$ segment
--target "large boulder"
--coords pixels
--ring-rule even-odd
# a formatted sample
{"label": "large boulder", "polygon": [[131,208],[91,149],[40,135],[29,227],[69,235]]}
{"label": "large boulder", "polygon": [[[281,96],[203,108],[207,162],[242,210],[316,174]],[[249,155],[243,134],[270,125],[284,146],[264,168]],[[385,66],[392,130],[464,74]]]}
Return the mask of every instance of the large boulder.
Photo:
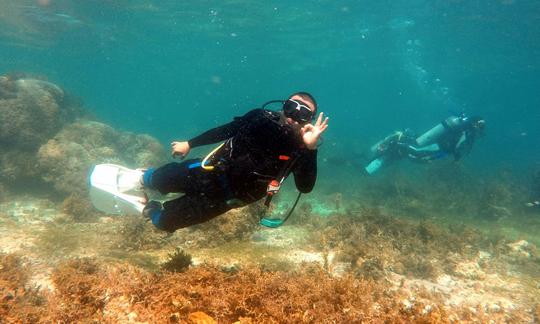
{"label": "large boulder", "polygon": [[165,162],[166,156],[163,146],[155,139],[150,136],[118,131],[105,124],[93,121],[81,120],[67,126],[59,132],[56,136],[40,147],[37,157],[39,173],[43,180],[53,185],[58,192],[69,194],[85,194],[87,189],[87,177],[89,171],[93,164],[108,163],[120,164],[132,168],[154,166]]}
{"label": "large boulder", "polygon": [[115,163],[133,167],[142,167],[164,163],[166,157],[163,147],[153,138],[147,135],[138,135],[131,133],[118,131],[102,123],[79,119],[85,114],[82,106],[55,84],[20,74],[0,77],[0,186],[24,192],[39,188],[45,183],[51,184],[57,193],[68,194],[85,194],[87,187],[87,173],[93,164],[104,163]]}
{"label": "large boulder", "polygon": [[0,76],[0,145],[1,149],[0,160],[0,182],[8,185],[16,184],[29,179],[34,179],[36,167],[35,155],[40,146],[45,143],[57,133],[65,124],[74,120],[82,110],[75,106],[70,100],[66,100],[66,96],[63,90],[50,82],[26,77],[22,75],[12,75],[8,76]]}
{"label": "large boulder", "polygon": [[62,106],[64,98],[64,91],[55,85],[46,81],[31,79],[20,79],[14,80],[4,76],[0,76],[0,112],[0,144],[18,150],[37,150],[40,144],[44,143],[56,133],[61,128],[66,116],[62,110]]}

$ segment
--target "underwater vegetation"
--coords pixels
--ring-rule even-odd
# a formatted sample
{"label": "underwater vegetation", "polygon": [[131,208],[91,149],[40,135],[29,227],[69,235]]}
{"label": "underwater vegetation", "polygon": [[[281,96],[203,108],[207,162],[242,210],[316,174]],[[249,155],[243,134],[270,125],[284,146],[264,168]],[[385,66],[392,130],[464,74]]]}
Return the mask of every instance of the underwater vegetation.
{"label": "underwater vegetation", "polygon": [[77,194],[72,194],[65,199],[62,204],[62,209],[65,213],[71,217],[72,221],[77,222],[91,222],[97,220],[98,214],[94,211],[93,207],[88,199]]}
{"label": "underwater vegetation", "polygon": [[192,245],[197,246],[214,247],[232,241],[246,241],[250,239],[252,234],[260,228],[259,221],[263,206],[252,205],[241,209],[232,210],[221,217],[217,217],[205,223],[187,228],[187,233],[183,233],[184,238],[190,241]]}
{"label": "underwater vegetation", "polygon": [[48,223],[41,232],[37,240],[37,248],[42,253],[50,256],[61,257],[69,254],[75,251],[85,243],[80,241],[80,234],[76,232],[67,230],[67,228],[60,224]]}
{"label": "underwater vegetation", "polygon": [[192,259],[191,255],[187,253],[180,248],[176,248],[175,252],[169,254],[168,258],[169,258],[166,262],[161,265],[161,269],[171,272],[183,272],[187,270],[192,263]]}
{"label": "underwater vegetation", "polygon": [[313,232],[312,241],[319,244],[319,249],[328,248],[337,249],[339,252],[337,257],[350,265],[352,270],[357,276],[379,280],[385,277],[391,272],[418,278],[435,279],[443,273],[458,274],[456,268],[461,261],[467,258],[473,258],[481,251],[487,251],[493,255],[499,254],[501,250],[508,249],[505,245],[507,242],[497,235],[490,236],[465,226],[450,226],[446,228],[428,221],[413,222],[389,216],[376,209],[366,209],[357,214],[337,215],[325,219],[323,223],[316,224]]}
{"label": "underwater vegetation", "polygon": [[24,264],[21,256],[10,254],[0,254],[0,319],[4,322],[14,322],[35,323],[40,321],[45,315],[46,311],[47,299],[46,294],[40,291],[38,287],[28,286],[30,275]]}
{"label": "underwater vegetation", "polygon": [[[46,293],[34,288],[25,288],[28,283],[27,270],[21,258],[13,255],[1,255],[0,287],[1,297],[5,304],[1,309],[3,318],[8,321],[55,322],[97,321],[112,322],[193,322],[197,318],[210,318],[221,323],[240,323],[283,322],[293,323],[332,322],[398,322],[451,323],[459,318],[468,322],[483,322],[491,320],[521,321],[527,318],[517,313],[508,319],[501,313],[487,313],[480,308],[461,308],[458,314],[446,312],[443,307],[420,300],[403,302],[407,297],[383,281],[366,280],[347,276],[336,278],[316,266],[306,266],[296,272],[266,272],[253,267],[245,268],[238,272],[228,273],[211,266],[202,266],[175,273],[169,272],[152,273],[125,264],[107,265],[90,258],[66,260],[54,269],[51,277],[55,287],[54,292]],[[429,291],[422,291],[419,296],[430,296]]]}
{"label": "underwater vegetation", "polygon": [[131,216],[126,216],[119,230],[119,238],[118,247],[123,250],[128,252],[145,250],[158,248],[165,245],[167,241],[167,239],[170,235],[159,232],[148,220],[141,217]]}

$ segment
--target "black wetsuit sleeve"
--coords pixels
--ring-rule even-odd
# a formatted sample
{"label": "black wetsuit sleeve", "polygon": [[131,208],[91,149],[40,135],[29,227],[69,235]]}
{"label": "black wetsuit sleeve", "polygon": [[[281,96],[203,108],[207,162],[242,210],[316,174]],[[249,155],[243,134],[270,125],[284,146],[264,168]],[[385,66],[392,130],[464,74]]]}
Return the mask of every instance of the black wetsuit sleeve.
{"label": "black wetsuit sleeve", "polygon": [[317,175],[317,150],[306,150],[304,154],[300,157],[293,171],[296,186],[299,191],[303,193],[307,193],[311,192],[314,187],[316,181]]}
{"label": "black wetsuit sleeve", "polygon": [[465,140],[461,143],[456,143],[455,149],[454,152],[454,157],[455,161],[459,161],[463,156],[469,154],[472,149],[474,143],[475,137],[471,132],[464,132],[465,138]]}
{"label": "black wetsuit sleeve", "polygon": [[235,117],[233,121],[224,125],[211,129],[189,140],[188,142],[191,148],[215,143],[223,141],[236,135],[239,130],[248,122],[253,119],[255,115],[261,111],[260,109],[256,109],[249,112],[241,117]]}

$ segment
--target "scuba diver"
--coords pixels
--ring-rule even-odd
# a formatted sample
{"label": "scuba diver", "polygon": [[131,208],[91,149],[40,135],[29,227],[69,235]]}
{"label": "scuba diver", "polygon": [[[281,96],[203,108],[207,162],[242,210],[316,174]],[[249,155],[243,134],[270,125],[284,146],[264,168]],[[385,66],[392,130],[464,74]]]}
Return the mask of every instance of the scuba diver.
{"label": "scuba diver", "polygon": [[414,137],[409,129],[402,131],[396,131],[375,144],[370,149],[369,156],[370,154],[371,159],[367,166],[364,168],[365,172],[369,175],[373,174],[386,165],[388,165],[403,158],[407,155],[409,150],[408,145],[414,143]]}
{"label": "scuba diver", "polygon": [[416,139],[414,145],[409,145],[408,158],[414,161],[418,160],[423,162],[427,162],[442,158],[448,155],[452,155],[457,162],[465,155],[469,154],[476,139],[484,134],[485,124],[485,120],[481,117],[477,116],[469,117],[464,114],[460,116],[451,116]]}
{"label": "scuba diver", "polygon": [[[162,203],[154,200],[147,202],[142,211],[143,215],[149,218],[156,227],[164,231],[173,232],[177,229],[205,222],[234,208],[245,206],[266,197],[265,204],[269,204],[271,198],[279,189],[281,184],[291,172],[294,176],[296,187],[301,193],[309,193],[314,187],[317,174],[317,149],[320,136],[328,128],[328,118],[323,118],[323,113],[319,114],[316,120],[312,125],[317,109],[316,100],[307,92],[297,92],[284,101],[272,101],[237,118],[229,123],[210,130],[188,141],[171,143],[173,156],[185,158],[192,148],[225,141],[204,159],[192,159],[179,163],[173,162],[156,169],[146,169],[142,175],[142,181],[144,188],[156,190],[162,194],[175,193],[184,193],[182,197]],[[277,102],[283,105],[281,111],[265,110],[266,105]]]}
{"label": "scuba diver", "polygon": [[479,137],[483,135],[485,124],[485,120],[478,116],[469,117],[464,114],[457,116],[450,116],[434,127],[415,139],[409,130],[402,132],[395,132],[376,144],[371,148],[372,158],[370,162],[365,168],[366,173],[370,175],[376,172],[385,164],[405,158],[415,162],[429,162],[443,158],[449,155],[453,155],[455,161],[459,161],[462,157],[470,152],[475,141]]}

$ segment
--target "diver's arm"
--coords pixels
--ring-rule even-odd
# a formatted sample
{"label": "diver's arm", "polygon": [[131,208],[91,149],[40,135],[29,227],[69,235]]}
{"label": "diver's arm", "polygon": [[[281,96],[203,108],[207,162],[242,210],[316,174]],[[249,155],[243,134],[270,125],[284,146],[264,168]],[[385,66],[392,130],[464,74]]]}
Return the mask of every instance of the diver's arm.
{"label": "diver's arm", "polygon": [[456,145],[454,152],[454,157],[455,161],[459,161],[463,156],[469,154],[472,149],[472,148],[474,141],[474,136],[468,132],[464,132],[464,133],[460,138],[457,144]]}
{"label": "diver's arm", "polygon": [[256,113],[260,112],[260,109],[256,109],[247,113],[241,117],[237,117],[231,122],[226,124],[209,130],[200,135],[193,138],[188,141],[190,148],[211,144],[223,141],[234,136],[245,124],[251,120]]}
{"label": "diver's arm", "polygon": [[296,186],[299,191],[303,193],[307,193],[311,192],[315,184],[317,175],[317,150],[311,150],[307,149],[303,155],[299,159],[293,171]]}

